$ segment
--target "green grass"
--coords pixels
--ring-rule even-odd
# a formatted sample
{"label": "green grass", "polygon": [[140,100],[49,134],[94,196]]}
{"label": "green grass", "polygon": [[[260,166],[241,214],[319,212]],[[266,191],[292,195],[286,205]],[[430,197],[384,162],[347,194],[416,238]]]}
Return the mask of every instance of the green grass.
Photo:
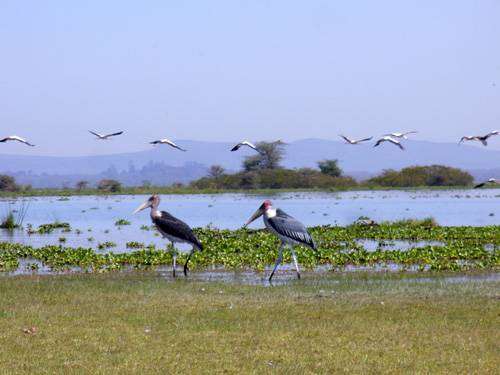
{"label": "green grass", "polygon": [[[37,277],[12,277],[0,279],[0,364],[3,373],[16,374],[90,373],[94,374],[199,373],[278,373],[282,374],[333,373],[496,373],[500,365],[499,347],[500,337],[500,281],[482,281],[446,284],[438,277],[427,283],[403,282],[395,275],[337,275],[316,279],[309,278],[283,286],[272,287],[196,282],[181,278],[174,282],[160,278],[155,273],[117,273],[119,274]],[[36,334],[27,334],[22,330],[35,326]]]}
{"label": "green grass", "polygon": [[[500,269],[500,226],[474,227],[441,227],[429,218],[424,220],[401,221],[371,226],[353,225],[345,227],[323,226],[309,228],[318,245],[317,251],[302,247],[297,248],[298,262],[307,269],[325,264],[339,270],[348,265],[361,266],[376,266],[397,265],[403,269],[444,270]],[[131,246],[123,246],[135,249],[128,252],[119,251],[115,253],[101,251],[118,246],[111,242],[97,244],[98,251],[93,248],[75,248],[50,245],[39,248],[7,242],[0,242],[0,271],[13,271],[19,266],[19,259],[35,259],[56,270],[77,266],[86,271],[96,271],[101,272],[133,267],[142,269],[172,263],[171,251],[134,242]],[[280,241],[268,231],[242,229],[233,231],[204,228],[196,228],[195,232],[204,246],[204,250],[193,255],[190,265],[192,269],[199,269],[220,266],[230,269],[252,268],[260,271],[275,261]],[[390,248],[384,245],[397,240],[409,241],[409,249]],[[377,248],[369,251],[357,239],[374,240]],[[284,262],[291,263],[290,254],[287,250],[284,254]],[[187,254],[179,254],[179,261],[183,263]],[[438,243],[425,243],[432,240]]]}

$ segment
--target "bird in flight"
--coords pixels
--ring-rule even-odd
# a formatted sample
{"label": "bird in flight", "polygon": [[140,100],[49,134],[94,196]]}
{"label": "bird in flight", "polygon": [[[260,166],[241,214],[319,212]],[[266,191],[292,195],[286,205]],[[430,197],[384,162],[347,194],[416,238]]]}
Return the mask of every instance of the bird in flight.
{"label": "bird in flight", "polygon": [[[241,147],[246,146],[256,151],[261,154],[263,152],[252,143],[248,141],[245,140],[245,141],[240,142],[233,147],[230,151],[234,152],[235,151],[239,150]],[[277,141],[280,142],[282,141]]]}
{"label": "bird in flight", "polygon": [[414,134],[419,133],[416,131],[411,131],[407,132],[394,132],[389,134],[385,134],[382,136],[387,136],[397,138],[408,139],[407,135],[408,136],[410,134]]}
{"label": "bird in flight", "polygon": [[401,143],[401,142],[389,136],[385,136],[379,139],[378,139],[374,146],[375,147],[376,147],[385,142],[389,142],[395,145],[401,149],[402,150],[404,150],[405,149]]}
{"label": "bird in flight", "polygon": [[92,131],[89,130],[89,132],[97,137],[97,139],[103,140],[107,140],[111,138],[112,137],[117,136],[123,134],[123,131],[118,132],[109,134],[102,134]]}
{"label": "bird in flight", "polygon": [[154,145],[159,144],[165,144],[182,151],[186,152],[187,150],[180,147],[172,141],[166,138],[158,140],[156,140],[149,143]]}
{"label": "bird in flight", "polygon": [[491,178],[486,181],[478,184],[474,186],[474,189],[480,188],[486,185],[491,185],[500,184],[500,181],[494,178]]}
{"label": "bird in flight", "polygon": [[16,141],[27,145],[33,147],[36,145],[30,143],[24,139],[18,136],[14,135],[10,136],[8,136],[2,139],[0,139],[0,142]]}
{"label": "bird in flight", "polygon": [[465,141],[477,141],[481,142],[485,147],[489,144],[487,142],[490,137],[500,134],[500,131],[496,130],[482,136],[464,136],[460,139],[459,144],[463,143]]}
{"label": "bird in flight", "polygon": [[344,139],[347,144],[356,145],[362,143],[360,142],[370,141],[373,137],[366,138],[355,140],[356,139],[351,139],[343,135],[339,135],[340,137]]}

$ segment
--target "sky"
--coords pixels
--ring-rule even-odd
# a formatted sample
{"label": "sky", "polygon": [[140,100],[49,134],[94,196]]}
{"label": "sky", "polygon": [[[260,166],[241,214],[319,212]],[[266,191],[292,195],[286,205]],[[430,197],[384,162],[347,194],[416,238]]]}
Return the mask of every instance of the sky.
{"label": "sky", "polygon": [[[35,149],[19,144],[0,144],[0,153],[43,155],[83,155],[148,150],[148,141],[161,138],[219,141],[320,138],[336,139],[340,133],[356,137],[402,130],[418,130],[417,139],[455,143],[462,135],[488,132],[500,128],[500,0],[378,0],[329,1],[309,0],[190,1],[186,0],[130,1],[0,0],[0,135],[18,134],[38,145]],[[97,142],[86,132],[90,129],[102,132],[126,131],[124,135],[110,142]],[[500,137],[490,143],[492,148],[500,149]]]}

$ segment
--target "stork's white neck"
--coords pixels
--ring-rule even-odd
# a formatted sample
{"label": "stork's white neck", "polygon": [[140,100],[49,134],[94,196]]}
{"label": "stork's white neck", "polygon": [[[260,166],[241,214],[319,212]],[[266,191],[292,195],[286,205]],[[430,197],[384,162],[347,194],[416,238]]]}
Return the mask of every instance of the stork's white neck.
{"label": "stork's white neck", "polygon": [[265,216],[269,219],[270,218],[272,218],[276,216],[276,209],[275,209],[272,207],[268,208],[265,212]]}
{"label": "stork's white neck", "polygon": [[152,208],[151,211],[151,217],[153,218],[157,218],[161,217],[161,212],[156,208]]}

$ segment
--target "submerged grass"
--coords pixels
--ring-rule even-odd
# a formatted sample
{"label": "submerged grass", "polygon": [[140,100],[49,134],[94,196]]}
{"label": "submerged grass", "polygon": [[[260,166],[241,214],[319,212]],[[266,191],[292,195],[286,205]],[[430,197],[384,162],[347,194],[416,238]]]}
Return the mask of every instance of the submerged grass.
{"label": "submerged grass", "polygon": [[206,373],[279,373],[284,374],[325,373],[496,373],[500,365],[498,350],[500,318],[499,282],[474,282],[446,284],[439,277],[426,283],[404,282],[397,276],[340,275],[331,277],[328,281],[311,279],[271,288],[244,285],[196,282],[181,280],[170,282],[152,273],[117,273],[119,274],[4,278],[0,284],[0,348],[0,367],[4,373],[14,374],[93,373]]}
{"label": "submerged grass", "polygon": [[[377,266],[398,265],[401,269],[437,270],[499,269],[500,264],[500,226],[478,227],[440,227],[425,221],[419,222],[407,222],[385,223],[373,226],[355,225],[344,227],[323,226],[311,228],[311,232],[318,244],[318,251],[302,248],[297,249],[298,259],[302,266],[311,268],[321,265],[328,265],[337,270],[350,265],[359,266]],[[109,271],[130,267],[145,268],[172,263],[172,255],[169,249],[159,249],[134,242],[126,246],[137,250],[130,252],[101,252],[116,245],[112,243],[102,243],[97,245],[99,251],[89,248],[73,248],[54,245],[36,248],[19,244],[0,243],[0,270],[7,271],[17,269],[20,259],[27,258],[35,259],[56,270],[77,266],[86,271]],[[222,266],[227,269],[251,268],[257,270],[263,270],[267,266],[274,263],[279,243],[276,237],[264,230],[221,230],[204,228],[195,230],[204,247],[204,251],[195,253],[192,258],[191,268],[205,268],[213,266]],[[388,249],[384,244],[391,240],[403,240],[411,242],[409,249]],[[378,241],[380,245],[373,251],[367,251],[357,239],[368,239]],[[430,241],[442,243],[442,245],[422,244],[418,241]],[[284,262],[291,262],[290,254],[285,252]],[[185,261],[186,254],[179,255],[179,262]]]}

